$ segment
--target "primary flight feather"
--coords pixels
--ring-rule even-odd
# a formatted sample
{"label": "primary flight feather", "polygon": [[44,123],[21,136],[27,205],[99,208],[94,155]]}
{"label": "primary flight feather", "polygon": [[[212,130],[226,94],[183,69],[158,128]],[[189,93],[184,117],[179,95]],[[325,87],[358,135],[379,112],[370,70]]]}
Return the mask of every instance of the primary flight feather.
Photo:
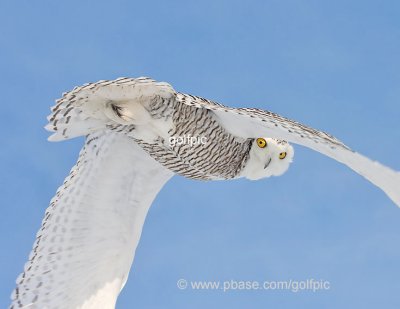
{"label": "primary flight feather", "polygon": [[384,191],[396,205],[400,206],[400,173],[353,151],[333,136],[267,111],[249,108],[230,108],[203,98],[177,92],[168,84],[143,78],[120,78],[115,80],[86,84],[64,94],[52,109],[47,129],[53,133],[48,140],[58,141],[84,135],[86,140],[77,162],[51,202],[47,210],[30,256],[13,292],[11,308],[114,308],[119,293],[125,284],[148,209],[157,194],[168,180],[176,173],[192,179],[209,180],[220,180],[244,177],[252,180],[281,175],[287,170],[294,156],[294,150],[289,141],[310,148],[343,163]]}

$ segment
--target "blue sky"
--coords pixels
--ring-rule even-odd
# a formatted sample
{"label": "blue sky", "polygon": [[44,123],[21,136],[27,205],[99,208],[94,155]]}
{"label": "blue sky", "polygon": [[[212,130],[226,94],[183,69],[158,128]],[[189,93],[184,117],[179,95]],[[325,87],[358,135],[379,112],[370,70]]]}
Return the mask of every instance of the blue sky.
{"label": "blue sky", "polygon": [[[61,143],[49,143],[44,128],[49,108],[62,92],[82,83],[125,76],[148,76],[171,83],[175,89],[209,98],[231,106],[247,106],[268,109],[333,134],[354,149],[400,171],[399,123],[400,115],[400,3],[396,1],[293,1],[147,1],[69,1],[64,3],[49,1],[0,1],[0,37],[1,138],[0,287],[0,308],[7,306],[15,279],[22,269],[49,201],[75,161],[83,140],[77,139]],[[284,176],[258,181],[198,182],[176,177],[165,186],[149,212],[129,280],[118,301],[117,308],[375,308],[400,308],[400,267],[400,210],[378,189],[342,165],[307,149],[296,147],[295,162]],[[311,278],[329,280],[331,287],[328,291],[295,293],[286,291],[205,291],[179,290],[175,284],[180,277],[189,280],[303,280]]]}

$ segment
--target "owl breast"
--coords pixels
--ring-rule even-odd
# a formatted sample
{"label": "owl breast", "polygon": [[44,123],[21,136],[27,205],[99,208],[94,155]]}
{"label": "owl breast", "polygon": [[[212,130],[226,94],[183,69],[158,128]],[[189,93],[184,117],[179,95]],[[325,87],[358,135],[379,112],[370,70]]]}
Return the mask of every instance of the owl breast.
{"label": "owl breast", "polygon": [[147,108],[154,119],[172,120],[172,125],[169,129],[165,137],[158,136],[156,139],[151,141],[135,138],[134,130],[130,129],[132,135],[136,142],[157,161],[177,174],[181,175],[188,178],[206,180],[231,179],[238,176],[248,160],[250,150],[252,143],[252,139],[246,139],[235,136],[227,132],[219,123],[212,111],[202,108],[187,105],[175,99],[167,101],[161,100],[154,100]]}

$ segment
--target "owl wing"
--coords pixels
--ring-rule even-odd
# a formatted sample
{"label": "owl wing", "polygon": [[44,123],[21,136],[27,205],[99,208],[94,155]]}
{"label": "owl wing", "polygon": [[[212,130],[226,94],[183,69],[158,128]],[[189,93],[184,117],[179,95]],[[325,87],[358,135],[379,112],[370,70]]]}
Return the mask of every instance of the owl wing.
{"label": "owl wing", "polygon": [[327,133],[312,128],[274,113],[254,108],[230,108],[209,100],[185,94],[177,93],[177,99],[186,104],[200,108],[205,108],[211,110],[219,120],[219,123],[228,131],[234,135],[247,138],[270,137],[281,139],[310,148],[346,165],[359,174],[384,191],[392,200],[396,204],[400,207],[400,173],[391,169],[352,150],[339,140]]}
{"label": "owl wing", "polygon": [[114,132],[101,131],[89,135],[83,148],[80,153],[78,161],[58,191],[47,209],[31,253],[22,273],[16,281],[17,285],[12,295],[12,303],[10,308],[68,308],[114,308],[117,297],[126,281],[147,212],[155,196],[173,174],[157,162],[128,137]]}
{"label": "owl wing", "polygon": [[114,119],[110,118],[107,112],[110,108],[110,103],[117,105],[133,102],[156,101],[155,105],[161,109],[165,106],[164,102],[176,96],[176,92],[169,84],[162,82],[156,82],[148,77],[130,78],[123,77],[113,80],[103,80],[93,83],[87,83],[63,94],[61,98],[56,101],[56,105],[51,108],[52,112],[48,117],[49,122],[45,128],[53,133],[49,138],[50,141],[60,141],[102,130],[110,126],[118,125]]}

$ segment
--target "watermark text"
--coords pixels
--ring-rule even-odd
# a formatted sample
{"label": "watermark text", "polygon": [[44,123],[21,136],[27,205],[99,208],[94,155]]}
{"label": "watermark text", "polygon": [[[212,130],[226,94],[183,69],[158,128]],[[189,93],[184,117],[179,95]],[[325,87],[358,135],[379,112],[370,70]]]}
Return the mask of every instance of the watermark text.
{"label": "watermark text", "polygon": [[173,136],[169,138],[169,145],[172,147],[184,145],[188,145],[192,147],[196,145],[203,145],[207,143],[207,137],[203,136],[191,136],[189,133],[188,135],[178,136]]}
{"label": "watermark text", "polygon": [[177,287],[182,290],[190,289],[191,290],[214,290],[226,292],[231,291],[256,290],[269,291],[277,291],[275,290],[289,291],[295,293],[308,291],[310,292],[314,292],[330,290],[331,286],[330,282],[326,280],[309,278],[311,279],[297,280],[290,279],[286,280],[247,281],[237,280],[215,281],[191,281],[184,279],[179,279],[177,282]]}

